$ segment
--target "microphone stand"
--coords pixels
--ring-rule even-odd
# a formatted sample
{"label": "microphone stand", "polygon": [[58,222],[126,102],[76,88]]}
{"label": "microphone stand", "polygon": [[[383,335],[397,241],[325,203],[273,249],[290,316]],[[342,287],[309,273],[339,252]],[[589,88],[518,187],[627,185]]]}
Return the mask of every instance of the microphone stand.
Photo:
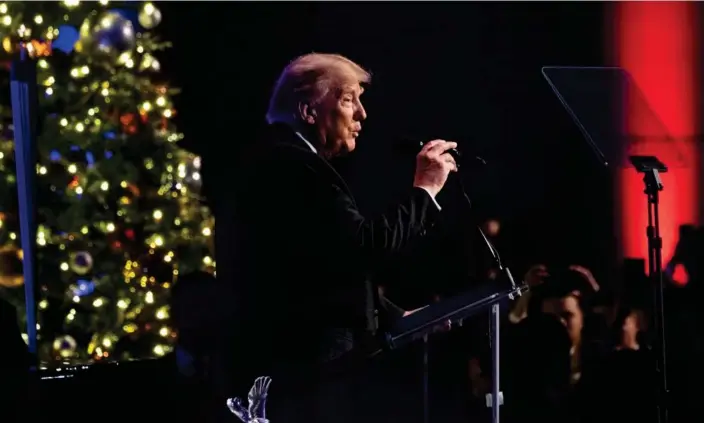
{"label": "microphone stand", "polygon": [[423,404],[423,423],[429,423],[430,419],[429,408],[430,410],[429,387],[429,346],[428,335],[424,335],[423,338],[423,358],[422,356],[423,364],[422,384]]}
{"label": "microphone stand", "polygon": [[[492,409],[492,423],[500,423],[500,406],[504,403],[503,394],[500,390],[500,318],[501,308],[500,303],[496,302],[491,306],[489,336],[492,353],[492,392],[486,396],[486,406]],[[476,226],[499,271],[507,278],[511,285],[511,290],[520,296],[522,291],[518,289],[510,269],[503,265],[499,253],[495,247],[484,233],[479,225]],[[429,381],[428,362],[429,344],[427,334],[423,339],[423,376],[422,380],[423,390],[423,423],[429,423]],[[457,176],[457,182],[467,205],[471,208],[472,204],[461,177]],[[456,148],[447,151],[459,165],[462,155]],[[475,156],[473,159],[485,166],[486,162],[481,157]],[[512,293],[507,296],[512,301],[515,297]],[[460,320],[460,327],[463,322]]]}
{"label": "microphone stand", "polygon": [[[500,406],[504,403],[503,398],[503,394],[500,389],[500,320],[501,306],[498,302],[492,305],[490,316],[489,335],[489,340],[492,352],[492,367],[491,371],[492,379],[492,388],[491,393],[486,395],[486,406],[492,409],[492,423],[500,423]],[[478,224],[476,228],[490,253],[498,269],[509,281],[513,290],[516,290],[517,286],[509,268],[504,266],[497,249],[485,234]],[[471,208],[472,204],[463,182],[462,178],[458,175],[457,179],[461,192],[468,206]],[[514,295],[510,295],[508,299],[514,299]],[[485,160],[480,159],[483,165]],[[517,290],[519,296],[521,291]]]}

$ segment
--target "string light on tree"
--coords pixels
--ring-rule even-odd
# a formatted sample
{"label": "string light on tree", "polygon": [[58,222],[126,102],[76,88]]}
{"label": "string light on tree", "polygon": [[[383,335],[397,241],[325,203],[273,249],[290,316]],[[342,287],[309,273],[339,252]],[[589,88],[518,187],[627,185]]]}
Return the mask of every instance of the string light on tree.
{"label": "string light on tree", "polygon": [[[121,11],[112,9],[109,2],[64,1],[42,8],[40,2],[0,2],[1,63],[7,64],[23,43],[37,64],[37,83],[40,88],[40,115],[45,117],[39,139],[39,158],[36,169],[39,188],[37,247],[39,263],[40,359],[44,361],[90,361],[148,357],[168,353],[175,336],[169,325],[168,301],[170,289],[180,274],[198,270],[215,271],[212,248],[214,220],[200,197],[200,158],[177,147],[183,136],[171,122],[176,114],[172,97],[178,92],[167,84],[151,82],[161,67],[154,53],[169,46],[149,32],[160,24],[163,16],[153,2],[120,4]],[[3,201],[0,205],[0,293],[22,309],[22,256],[19,247],[17,210],[7,207],[16,201]],[[0,121],[0,199],[16,196],[12,126],[10,121]],[[60,321],[43,321],[61,315]],[[124,12],[134,7],[134,14]]]}

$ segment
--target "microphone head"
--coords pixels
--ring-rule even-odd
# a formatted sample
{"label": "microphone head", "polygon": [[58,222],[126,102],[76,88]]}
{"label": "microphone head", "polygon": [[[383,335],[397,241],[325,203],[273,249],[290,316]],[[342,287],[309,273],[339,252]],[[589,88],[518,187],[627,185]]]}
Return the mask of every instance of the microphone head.
{"label": "microphone head", "polygon": [[461,153],[458,149],[454,148],[449,150],[448,149],[447,153],[452,156],[455,161],[455,162],[459,164],[462,158],[462,154]]}
{"label": "microphone head", "polygon": [[[418,141],[407,138],[403,138],[396,143],[395,150],[402,154],[407,155],[411,154],[416,155],[420,152],[425,143],[421,141]],[[460,150],[457,148],[447,150],[447,153],[451,155],[458,164],[465,163],[469,161],[474,162],[478,162],[483,165],[486,165],[486,161],[482,158],[478,156],[472,156],[464,157]]]}

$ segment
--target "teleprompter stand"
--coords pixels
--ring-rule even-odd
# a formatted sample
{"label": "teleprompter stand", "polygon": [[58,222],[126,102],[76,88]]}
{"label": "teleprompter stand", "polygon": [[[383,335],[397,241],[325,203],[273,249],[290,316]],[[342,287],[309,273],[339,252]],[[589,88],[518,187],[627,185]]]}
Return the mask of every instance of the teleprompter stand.
{"label": "teleprompter stand", "polygon": [[649,277],[652,281],[654,293],[654,323],[657,339],[655,347],[656,373],[658,384],[657,398],[658,418],[660,423],[666,423],[668,419],[668,387],[666,365],[666,352],[664,312],[664,281],[662,267],[662,239],[660,235],[659,200],[659,195],[664,187],[659,174],[667,171],[667,167],[654,156],[630,156],[630,161],[638,172],[643,174],[648,210],[648,226],[647,226]]}
{"label": "teleprompter stand", "polygon": [[649,275],[654,293],[654,316],[656,367],[655,382],[657,417],[659,423],[668,423],[668,387],[666,365],[666,344],[664,318],[662,256],[662,240],[660,235],[659,194],[664,188],[659,174],[666,172],[667,168],[660,160],[649,153],[653,146],[657,146],[658,154],[666,154],[668,163],[677,166],[686,166],[687,156],[679,149],[678,141],[669,134],[665,126],[652,109],[630,74],[621,68],[613,67],[543,67],[542,73],[552,90],[580,130],[602,165],[609,166],[611,162],[623,167],[630,162],[643,177],[648,204],[648,224],[647,229],[649,265]]}

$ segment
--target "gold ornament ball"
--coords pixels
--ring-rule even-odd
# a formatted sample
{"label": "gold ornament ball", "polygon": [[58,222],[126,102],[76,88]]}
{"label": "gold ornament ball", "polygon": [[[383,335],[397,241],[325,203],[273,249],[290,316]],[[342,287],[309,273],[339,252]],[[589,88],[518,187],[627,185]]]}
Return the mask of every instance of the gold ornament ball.
{"label": "gold ornament ball", "polygon": [[160,10],[150,2],[146,2],[138,14],[138,20],[141,26],[146,29],[152,29],[158,25],[161,21],[162,17]]}
{"label": "gold ornament ball", "polygon": [[16,53],[19,48],[19,40],[15,37],[5,36],[2,40],[2,44],[3,50],[7,53]]}
{"label": "gold ornament ball", "polygon": [[69,335],[65,335],[59,337],[55,339],[52,346],[54,351],[58,355],[63,358],[68,358],[74,355],[77,347],[77,343],[75,339]]}
{"label": "gold ornament ball", "polygon": [[12,247],[6,247],[4,248],[0,248],[0,286],[11,288],[20,286],[24,284],[22,259],[22,250]]}

